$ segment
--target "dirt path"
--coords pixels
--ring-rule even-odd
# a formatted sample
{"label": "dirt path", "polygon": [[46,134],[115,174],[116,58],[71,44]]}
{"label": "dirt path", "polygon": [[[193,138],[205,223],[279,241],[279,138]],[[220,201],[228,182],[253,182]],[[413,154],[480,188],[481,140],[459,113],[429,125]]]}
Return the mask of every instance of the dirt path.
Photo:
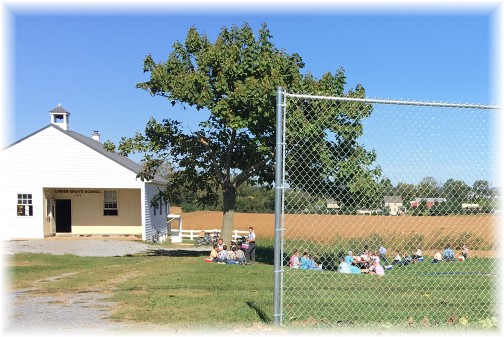
{"label": "dirt path", "polygon": [[67,273],[37,281],[29,288],[9,292],[7,299],[10,303],[4,333],[16,335],[23,334],[47,334],[52,335],[56,332],[62,334],[82,332],[84,330],[95,335],[113,332],[129,331],[131,325],[106,319],[110,309],[115,303],[106,300],[111,296],[102,290],[79,293],[60,293],[42,294],[38,285],[57,281],[63,278],[74,276],[74,273]]}
{"label": "dirt path", "polygon": [[[74,273],[67,273],[37,281],[29,288],[17,290],[4,289],[4,309],[3,335],[80,335],[89,333],[93,336],[98,335],[123,334],[167,333],[177,332],[177,328],[161,326],[152,326],[127,322],[116,322],[107,318],[112,308],[117,304],[110,300],[116,285],[128,278],[134,277],[136,273],[128,273],[120,275],[117,279],[110,280],[105,287],[91,291],[80,293],[44,293],[39,286],[65,278],[74,276]],[[154,250],[176,250],[180,247],[166,248],[132,240],[56,238],[40,240],[27,240],[3,242],[4,255],[7,259],[11,255],[18,252],[45,253],[58,255],[65,254],[71,254],[81,256],[122,256],[133,254],[145,253]],[[182,247],[184,249],[205,250],[209,247]]]}

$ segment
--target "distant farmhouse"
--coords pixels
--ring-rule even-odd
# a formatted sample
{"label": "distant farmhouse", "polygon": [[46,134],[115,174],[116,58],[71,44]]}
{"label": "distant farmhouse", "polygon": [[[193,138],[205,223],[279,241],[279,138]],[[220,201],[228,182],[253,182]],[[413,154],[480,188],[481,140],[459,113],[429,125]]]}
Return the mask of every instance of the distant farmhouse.
{"label": "distant farmhouse", "polygon": [[401,196],[385,196],[384,199],[384,208],[389,207],[390,211],[390,215],[396,215],[404,212],[403,205],[403,201]]}
{"label": "distant farmhouse", "polygon": [[49,112],[51,120],[50,124],[10,145],[1,152],[2,165],[4,170],[1,194],[4,200],[1,210],[3,229],[3,234],[7,239],[26,238],[41,238],[57,235],[135,235],[149,241],[154,233],[159,233],[160,239],[165,239],[168,231],[167,224],[169,205],[160,205],[154,209],[149,203],[157,190],[166,184],[166,180],[158,176],[150,181],[142,181],[136,177],[142,166],[123,156],[105,150],[96,131],[89,137],[70,130],[69,118],[71,113],[59,106]]}
{"label": "distant farmhouse", "polygon": [[420,205],[422,201],[426,201],[426,206],[429,210],[436,202],[439,203],[445,202],[447,200],[444,198],[416,198],[411,201],[410,200],[410,204],[411,208],[416,208]]}
{"label": "distant farmhouse", "polygon": [[480,205],[477,203],[462,203],[461,205],[462,209],[467,210],[472,210],[479,209]]}
{"label": "distant farmhouse", "polygon": [[331,199],[327,199],[326,202],[326,207],[327,213],[336,213],[340,210],[340,206],[339,205],[335,200]]}

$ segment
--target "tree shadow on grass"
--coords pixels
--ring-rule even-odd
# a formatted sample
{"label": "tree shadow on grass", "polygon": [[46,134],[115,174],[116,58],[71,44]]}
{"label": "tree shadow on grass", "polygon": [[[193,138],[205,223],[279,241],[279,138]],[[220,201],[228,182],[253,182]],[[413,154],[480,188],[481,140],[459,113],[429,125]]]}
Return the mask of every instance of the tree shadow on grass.
{"label": "tree shadow on grass", "polygon": [[[126,255],[127,257],[140,256],[156,256],[179,257],[208,257],[209,251],[194,250],[186,249],[172,249],[168,250],[160,248],[161,249],[150,249],[143,253],[139,254],[130,254]],[[274,251],[273,247],[263,247],[257,246],[256,251],[256,262],[272,265],[274,264]]]}
{"label": "tree shadow on grass", "polygon": [[246,304],[247,306],[256,312],[260,319],[262,323],[271,323],[271,321],[267,316],[265,312],[258,306],[253,302],[251,301],[247,301]]}
{"label": "tree shadow on grass", "polygon": [[155,249],[150,249],[145,252],[145,253],[139,255],[144,256],[156,256],[179,257],[203,257],[203,256],[207,257],[210,253],[207,251],[200,251],[180,249],[175,250]]}
{"label": "tree shadow on grass", "polygon": [[274,263],[274,248],[272,247],[265,247],[257,246],[256,249],[256,261],[259,262],[266,264],[273,265]]}

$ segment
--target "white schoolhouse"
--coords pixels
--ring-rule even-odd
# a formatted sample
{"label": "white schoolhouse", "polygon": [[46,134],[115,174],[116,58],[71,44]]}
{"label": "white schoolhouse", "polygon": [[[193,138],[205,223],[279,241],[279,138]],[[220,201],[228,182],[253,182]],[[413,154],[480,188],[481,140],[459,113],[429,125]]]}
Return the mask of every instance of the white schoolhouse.
{"label": "white schoolhouse", "polygon": [[167,181],[157,175],[152,181],[144,182],[136,177],[142,166],[126,157],[104,150],[97,131],[88,137],[71,130],[69,122],[70,113],[59,106],[50,111],[50,124],[3,149],[1,155],[2,177],[2,196],[1,217],[2,232],[6,239],[37,238],[58,235],[135,235],[145,240],[151,240],[153,235],[158,232],[161,240],[166,239],[169,205],[161,205],[155,208],[151,207],[150,202],[158,188],[162,188]]}

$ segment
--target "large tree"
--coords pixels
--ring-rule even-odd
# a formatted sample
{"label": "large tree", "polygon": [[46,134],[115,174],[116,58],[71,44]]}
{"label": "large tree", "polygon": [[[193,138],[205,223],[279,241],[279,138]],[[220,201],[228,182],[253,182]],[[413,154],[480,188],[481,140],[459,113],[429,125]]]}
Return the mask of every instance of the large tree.
{"label": "large tree", "polygon": [[442,189],[442,196],[448,200],[446,201],[451,201],[459,205],[464,202],[468,202],[471,190],[471,187],[463,181],[450,178],[443,184]]}
{"label": "large tree", "polygon": [[[376,151],[368,151],[358,142],[358,138],[364,134],[362,120],[370,116],[373,109],[372,105],[358,101],[347,101],[304,98],[288,100],[286,136],[286,181],[290,187],[314,195],[324,195],[336,201],[347,210],[354,210],[358,208],[380,207],[382,190],[387,181],[381,181],[381,168],[374,165],[376,158]],[[303,93],[360,99],[365,98],[365,89],[360,85],[345,92],[346,77],[343,69],[339,68],[335,74],[326,73],[318,80],[309,74],[303,77],[301,89]]]}
{"label": "large tree", "polygon": [[[275,121],[275,107],[276,87],[282,86],[292,91],[312,92],[318,87],[318,93],[343,95],[344,73],[341,68],[335,75],[326,72],[319,81],[310,75],[302,76],[301,71],[304,65],[300,56],[277,49],[271,41],[272,37],[266,25],[262,25],[256,37],[247,23],[240,27],[222,28],[215,42],[211,42],[207,36],[198,32],[194,27],[189,30],[185,42],[176,42],[166,62],[156,62],[149,54],[144,61],[144,72],[150,73],[150,80],[136,85],[154,96],[164,97],[174,106],[179,104],[209,111],[209,118],[200,123],[198,130],[185,130],[179,121],[168,119],[159,122],[151,117],[143,134],[138,132],[133,138],[122,138],[118,148],[120,153],[124,155],[134,152],[144,153],[144,169],[139,176],[143,179],[150,179],[161,164],[167,161],[173,163],[173,172],[167,188],[160,196],[170,200],[170,193],[177,190],[176,186],[182,184],[196,190],[206,191],[202,197],[207,201],[216,200],[219,190],[223,198],[223,212],[222,235],[226,242],[231,239],[235,206],[238,187],[247,182],[253,184],[272,184],[274,179]],[[352,94],[363,97],[364,89],[359,86]],[[186,113],[197,113],[188,108]]]}
{"label": "large tree", "polygon": [[439,189],[439,184],[435,178],[431,176],[428,176],[421,179],[417,186],[417,191],[419,195],[418,196],[422,198],[432,198],[439,197],[439,193],[440,187]]}

